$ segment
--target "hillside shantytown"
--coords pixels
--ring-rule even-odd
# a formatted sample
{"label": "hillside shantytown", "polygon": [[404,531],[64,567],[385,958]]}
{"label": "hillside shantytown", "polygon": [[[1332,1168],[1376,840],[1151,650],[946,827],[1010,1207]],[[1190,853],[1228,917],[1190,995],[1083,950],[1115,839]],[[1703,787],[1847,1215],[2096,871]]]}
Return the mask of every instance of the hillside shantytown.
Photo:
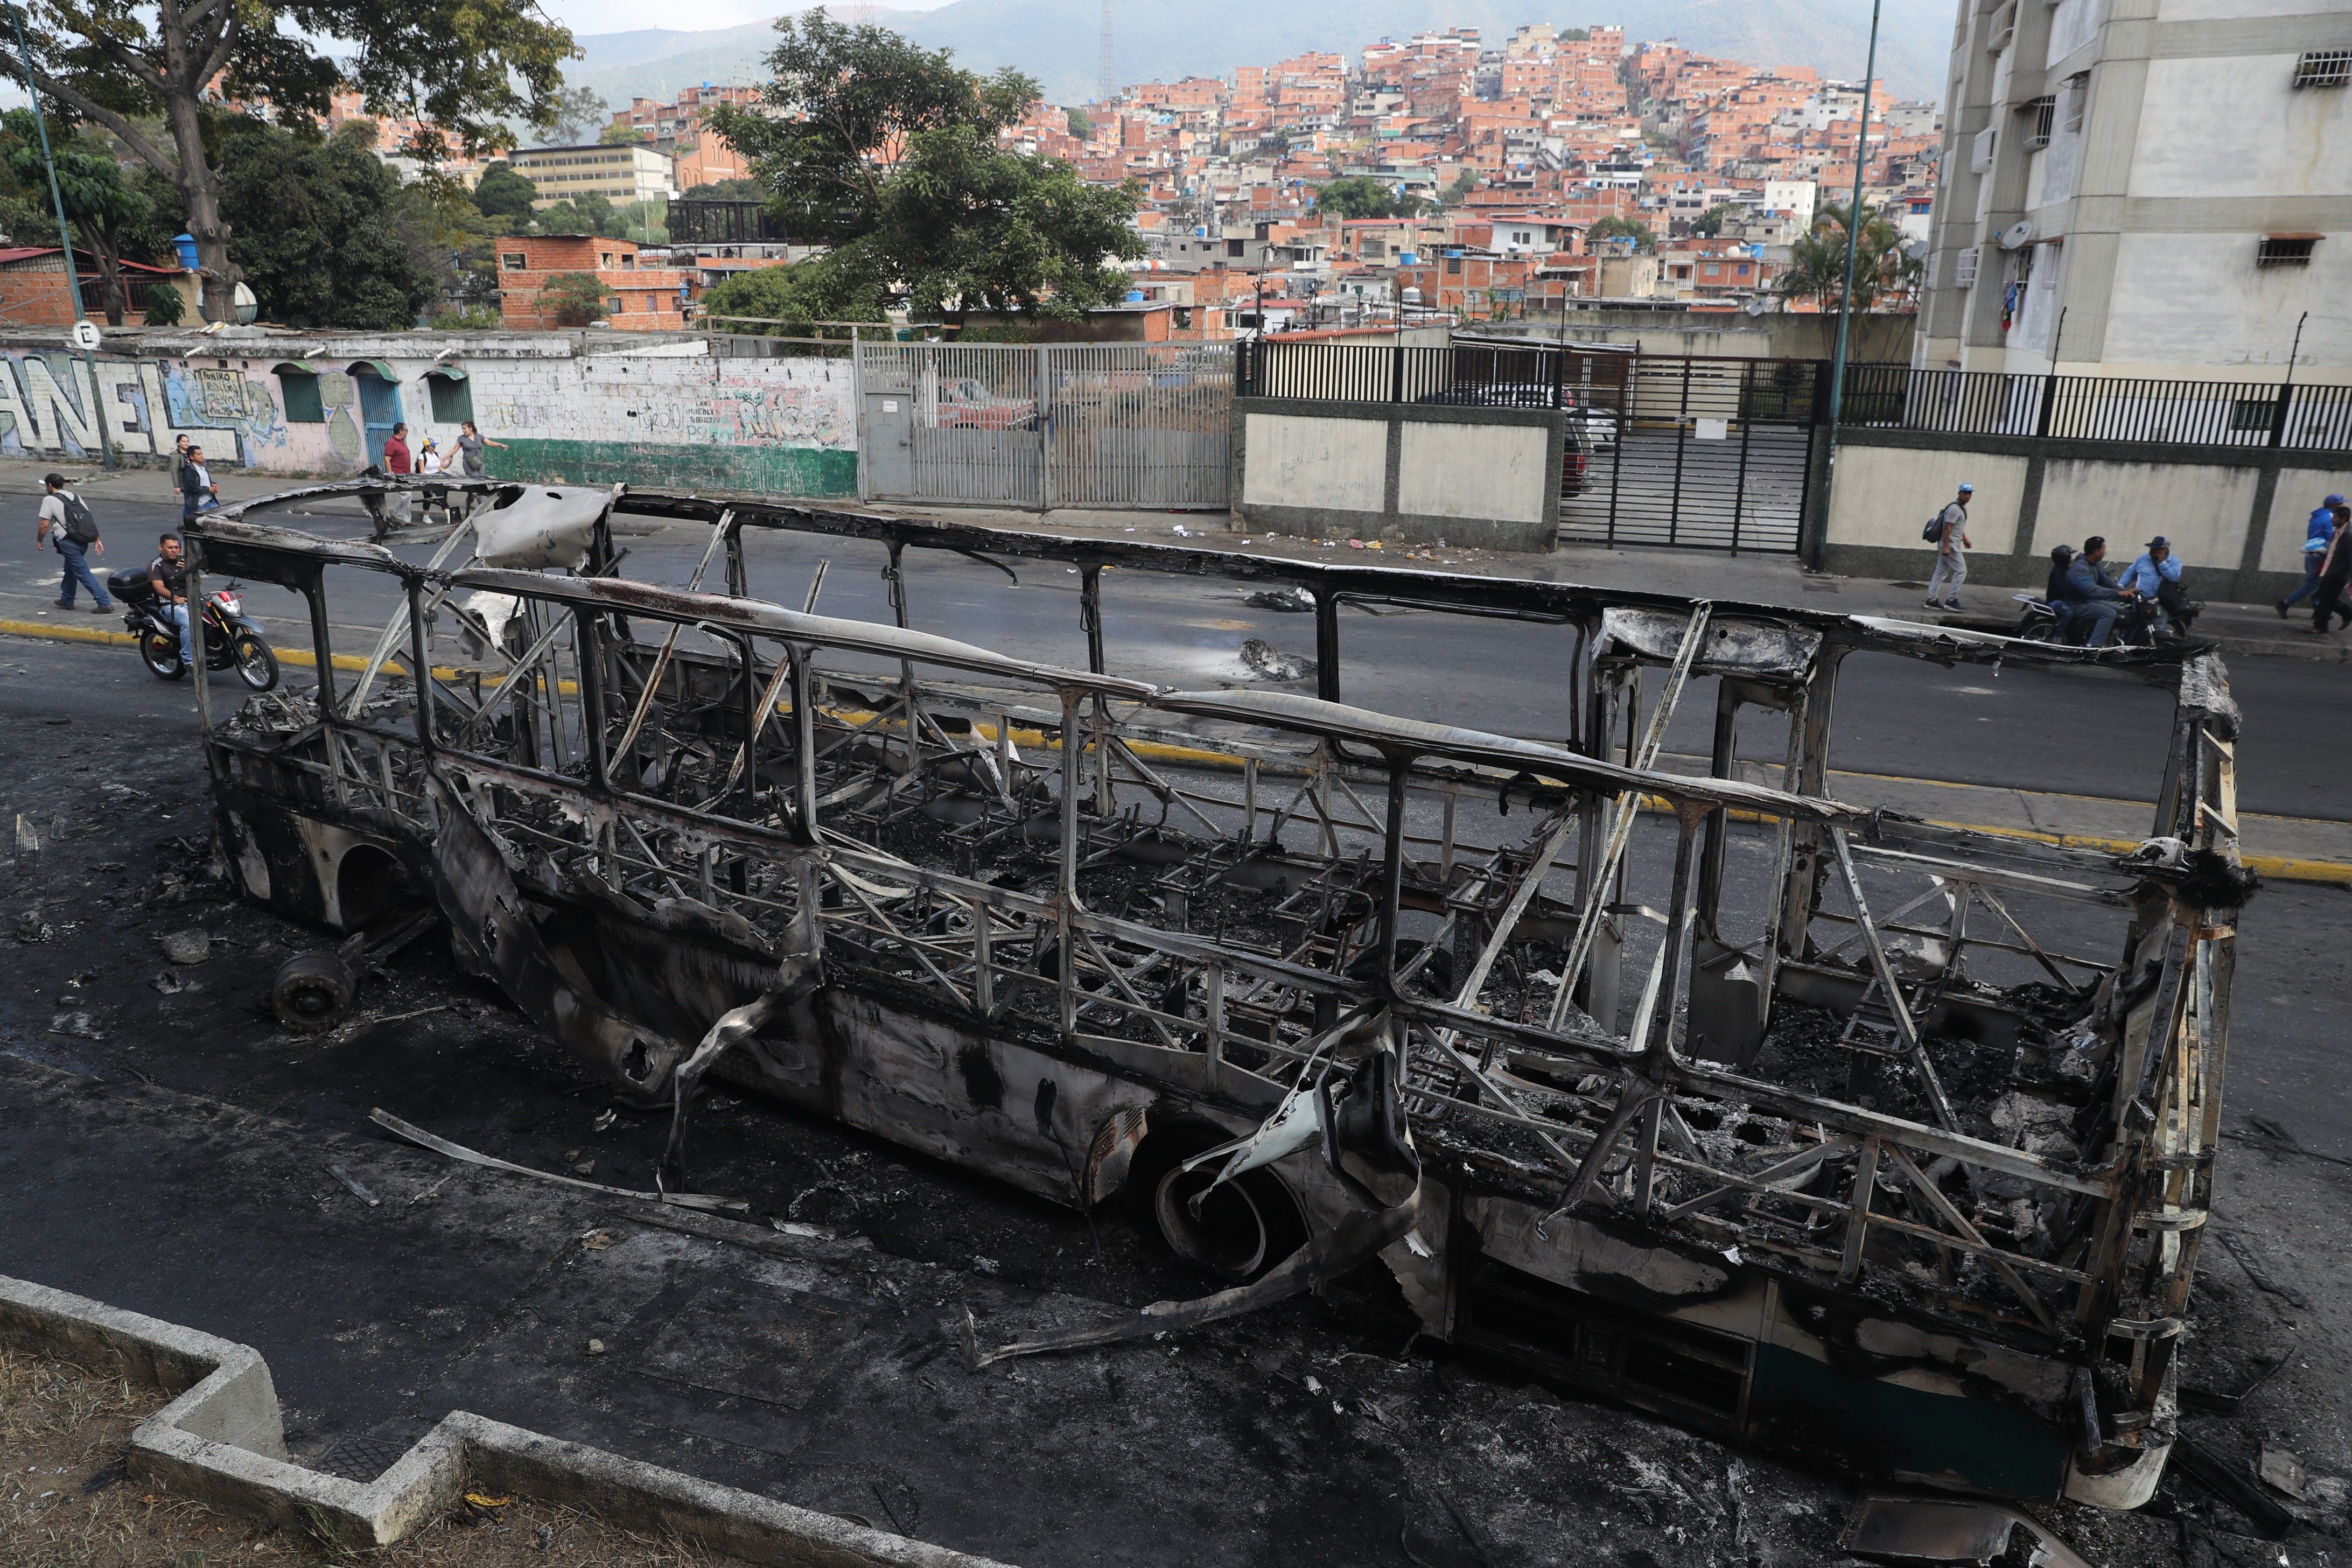
{"label": "hillside shantytown", "polygon": [[1397,33],[1386,15],[1299,11],[1251,34],[1291,58],[1201,75],[1238,30],[1205,7],[1190,53],[1115,4],[1028,18],[821,7],[745,25],[711,8],[614,36],[600,0],[437,0],[402,16],[170,0],[107,21],[31,0],[0,127],[0,491],[25,568],[0,586],[0,929],[17,966],[0,1019],[1,1538],[27,1563],[345,1561],[1154,1564],[2323,1564],[2352,1551],[2345,1202],[2352,1101],[2335,1069],[2352,833],[2335,763],[2352,618],[2350,21],[2337,11],[2130,0],[1963,0],[1923,68],[1913,18],[1801,0],[1657,28],[1653,10]]}

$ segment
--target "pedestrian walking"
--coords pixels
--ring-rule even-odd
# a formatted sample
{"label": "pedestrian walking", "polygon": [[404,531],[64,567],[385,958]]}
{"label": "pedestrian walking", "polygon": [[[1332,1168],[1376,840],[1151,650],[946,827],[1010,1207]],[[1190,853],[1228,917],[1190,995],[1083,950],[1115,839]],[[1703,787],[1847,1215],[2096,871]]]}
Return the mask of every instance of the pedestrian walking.
{"label": "pedestrian walking", "polygon": [[181,474],[187,463],[187,453],[191,444],[191,438],[184,433],[175,437],[173,467],[173,487],[178,488]]}
{"label": "pedestrian walking", "polygon": [[1966,532],[1968,508],[1975,489],[1972,483],[1961,483],[1955,499],[1939,512],[1933,525],[1937,544],[1937,557],[1927,587],[1927,607],[1958,611],[1964,608],[1958,595],[1968,574],[1965,551],[1971,543]]}
{"label": "pedestrian walking", "polygon": [[[411,451],[406,442],[407,426],[404,422],[394,425],[382,449],[384,468],[396,481],[407,479],[414,473],[414,463]],[[389,521],[393,527],[406,526],[411,521],[411,497],[404,488],[392,493],[389,503]]]}
{"label": "pedestrian walking", "polygon": [[[467,420],[461,423],[461,433],[456,442],[456,454],[460,465],[463,478],[470,481],[488,479],[485,448],[492,447],[506,450],[508,444],[483,437],[474,421]],[[469,517],[478,497],[469,490],[463,497],[461,517]]]}
{"label": "pedestrian walking", "polygon": [[2352,507],[2338,506],[2332,510],[2332,535],[2316,579],[2312,632],[2315,635],[2327,635],[2331,616],[2352,626]]}
{"label": "pedestrian walking", "polygon": [[2335,513],[2347,505],[2346,496],[2331,492],[2309,515],[2302,552],[2305,568],[2305,581],[2289,595],[2276,602],[2275,608],[2282,620],[2286,618],[2292,608],[2317,592],[2322,563],[2334,536]]}
{"label": "pedestrian walking", "polygon": [[51,544],[61,557],[64,572],[57,607],[74,610],[77,585],[87,586],[91,596],[90,614],[103,614],[114,609],[114,602],[101,582],[90,572],[86,557],[92,553],[102,556],[105,549],[93,512],[59,474],[50,473],[44,478],[45,494],[37,512],[36,549]]}
{"label": "pedestrian walking", "polygon": [[455,466],[456,455],[454,451],[445,454],[435,438],[427,435],[417,452],[417,472],[420,479],[425,520],[430,524],[437,521],[446,523],[455,521],[457,514],[451,510],[448,486],[438,481]]}
{"label": "pedestrian walking", "polygon": [[179,488],[182,495],[184,524],[194,520],[199,512],[215,509],[219,504],[217,485],[210,476],[202,447],[192,444],[186,447],[179,472]]}

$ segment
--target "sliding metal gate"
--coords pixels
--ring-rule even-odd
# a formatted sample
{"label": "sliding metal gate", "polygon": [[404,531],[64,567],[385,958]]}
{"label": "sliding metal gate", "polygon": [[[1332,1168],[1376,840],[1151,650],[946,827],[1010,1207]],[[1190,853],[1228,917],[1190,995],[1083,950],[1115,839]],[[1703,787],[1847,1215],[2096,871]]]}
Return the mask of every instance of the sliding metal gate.
{"label": "sliding metal gate", "polygon": [[1824,366],[1810,360],[1644,357],[1626,361],[1616,376],[1584,388],[1585,428],[1595,437],[1580,491],[1561,501],[1562,540],[1792,553],[1797,551],[1821,426],[1817,404]]}
{"label": "sliding metal gate", "polygon": [[1223,510],[1229,502],[1233,366],[1231,345],[1126,344],[1048,346],[885,343],[859,345],[861,494],[873,500],[980,505],[1038,510],[1062,507]]}

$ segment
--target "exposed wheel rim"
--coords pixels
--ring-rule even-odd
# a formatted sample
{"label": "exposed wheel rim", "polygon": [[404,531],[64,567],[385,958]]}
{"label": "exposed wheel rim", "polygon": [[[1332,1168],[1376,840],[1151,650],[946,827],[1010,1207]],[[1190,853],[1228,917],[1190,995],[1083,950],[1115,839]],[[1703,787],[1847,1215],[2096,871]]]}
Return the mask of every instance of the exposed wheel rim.
{"label": "exposed wheel rim", "polygon": [[1162,1176],[1154,1195],[1154,1213],[1163,1237],[1177,1256],[1215,1275],[1239,1283],[1252,1278],[1265,1263],[1268,1239],[1266,1221],[1255,1200],[1240,1183],[1229,1183],[1208,1194],[1196,1216],[1191,1200],[1209,1187],[1223,1162],[1212,1162],[1189,1173],[1178,1165]]}

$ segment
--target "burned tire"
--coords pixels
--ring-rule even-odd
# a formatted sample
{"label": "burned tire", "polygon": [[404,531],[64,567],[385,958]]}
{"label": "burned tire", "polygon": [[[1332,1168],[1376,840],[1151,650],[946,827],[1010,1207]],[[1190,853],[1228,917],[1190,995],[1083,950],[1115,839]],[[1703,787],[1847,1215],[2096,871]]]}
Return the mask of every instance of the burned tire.
{"label": "burned tire", "polygon": [[298,954],[281,965],[273,980],[270,994],[272,1007],[282,1025],[298,1033],[318,1033],[332,1027],[349,1015],[358,988],[358,978],[348,963],[333,950]]}
{"label": "burned tire", "polygon": [[[1187,1159],[1233,1140],[1231,1134],[1208,1122],[1185,1121],[1155,1129],[1139,1151],[1128,1183],[1143,1219],[1178,1258],[1212,1277],[1234,1285],[1254,1279],[1297,1250],[1307,1238],[1304,1216],[1286,1185],[1268,1169],[1259,1169],[1208,1192],[1223,1160],[1211,1161],[1188,1173],[1181,1168]],[[1192,1201],[1205,1193],[1196,1215]]]}
{"label": "burned tire", "polygon": [[150,629],[140,636],[138,647],[142,661],[157,678],[168,681],[182,679],[187,672],[176,637]]}
{"label": "burned tire", "polygon": [[279,673],[274,652],[263,639],[248,631],[237,635],[230,644],[231,663],[240,679],[248,689],[256,692],[268,692],[277,685]]}

